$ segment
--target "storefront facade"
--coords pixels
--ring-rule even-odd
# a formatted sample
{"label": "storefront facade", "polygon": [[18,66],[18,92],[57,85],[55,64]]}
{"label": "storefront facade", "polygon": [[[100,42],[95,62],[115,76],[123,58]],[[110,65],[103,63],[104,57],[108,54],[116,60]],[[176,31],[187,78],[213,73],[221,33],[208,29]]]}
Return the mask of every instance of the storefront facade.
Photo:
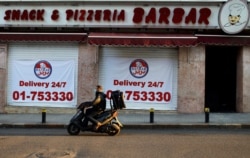
{"label": "storefront facade", "polygon": [[120,90],[124,92],[127,109],[148,109],[153,108],[157,110],[176,111],[182,113],[202,113],[205,107],[209,107],[212,112],[250,112],[250,75],[249,71],[250,66],[249,5],[248,1],[240,0],[180,1],[176,0],[170,1],[156,1],[152,2],[144,1],[83,1],[77,0],[68,2],[63,0],[53,1],[16,1],[0,2],[0,101],[0,113],[35,113],[40,112],[41,108],[46,108],[52,112],[72,112],[80,102],[91,100],[94,95],[94,89],[97,84],[102,84],[108,97],[111,90]]}

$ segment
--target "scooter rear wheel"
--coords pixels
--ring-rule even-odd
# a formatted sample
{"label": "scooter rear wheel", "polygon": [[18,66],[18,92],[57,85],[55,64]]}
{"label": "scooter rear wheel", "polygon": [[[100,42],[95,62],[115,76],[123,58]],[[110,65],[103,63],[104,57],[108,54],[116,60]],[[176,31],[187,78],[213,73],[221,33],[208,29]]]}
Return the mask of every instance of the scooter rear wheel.
{"label": "scooter rear wheel", "polygon": [[67,128],[68,133],[71,135],[78,135],[80,132],[80,128],[75,125],[76,124],[70,123]]}

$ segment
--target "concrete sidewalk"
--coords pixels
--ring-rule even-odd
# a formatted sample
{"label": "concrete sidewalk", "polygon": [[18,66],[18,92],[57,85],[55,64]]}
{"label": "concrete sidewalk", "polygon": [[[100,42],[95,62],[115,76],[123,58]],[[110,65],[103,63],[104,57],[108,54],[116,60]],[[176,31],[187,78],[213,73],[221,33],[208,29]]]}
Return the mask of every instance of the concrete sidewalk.
{"label": "concrete sidewalk", "polygon": [[[205,113],[195,114],[182,114],[174,112],[155,111],[154,116],[153,123],[150,123],[150,115],[149,111],[137,110],[120,110],[119,113],[119,119],[123,124],[125,128],[150,128],[148,129],[157,128],[250,128],[250,113],[210,113],[209,118],[209,123],[205,123]],[[0,128],[8,127],[33,128],[64,128],[67,126],[69,121],[74,114],[73,113],[67,114],[56,114],[46,113],[46,123],[42,123],[42,114],[41,113],[37,114],[0,114]]]}

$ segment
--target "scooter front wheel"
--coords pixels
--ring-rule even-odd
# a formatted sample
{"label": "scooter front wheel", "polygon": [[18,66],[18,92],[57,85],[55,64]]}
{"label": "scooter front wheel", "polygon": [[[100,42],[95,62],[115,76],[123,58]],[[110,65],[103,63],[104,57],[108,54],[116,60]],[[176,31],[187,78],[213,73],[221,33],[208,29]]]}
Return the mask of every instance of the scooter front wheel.
{"label": "scooter front wheel", "polygon": [[68,133],[71,135],[78,135],[80,132],[80,128],[75,125],[76,124],[70,123],[67,128]]}

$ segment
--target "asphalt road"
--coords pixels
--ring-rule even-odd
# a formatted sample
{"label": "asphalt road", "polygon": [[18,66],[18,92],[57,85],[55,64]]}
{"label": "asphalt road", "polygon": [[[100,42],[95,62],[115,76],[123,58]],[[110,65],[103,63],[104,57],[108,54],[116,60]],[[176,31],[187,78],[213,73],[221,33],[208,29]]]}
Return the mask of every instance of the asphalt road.
{"label": "asphalt road", "polygon": [[210,158],[212,157],[217,158],[230,158],[241,157],[239,158],[249,157],[250,153],[250,129],[191,129],[147,130],[122,130],[119,136],[109,136],[105,134],[87,133],[82,133],[77,136],[69,136],[66,131],[66,129],[27,129],[23,128],[19,129],[13,128],[0,128],[0,157],[9,158],[86,158],[94,158],[98,157],[103,158],[117,157],[122,158],[135,158],[139,157],[148,158]]}

